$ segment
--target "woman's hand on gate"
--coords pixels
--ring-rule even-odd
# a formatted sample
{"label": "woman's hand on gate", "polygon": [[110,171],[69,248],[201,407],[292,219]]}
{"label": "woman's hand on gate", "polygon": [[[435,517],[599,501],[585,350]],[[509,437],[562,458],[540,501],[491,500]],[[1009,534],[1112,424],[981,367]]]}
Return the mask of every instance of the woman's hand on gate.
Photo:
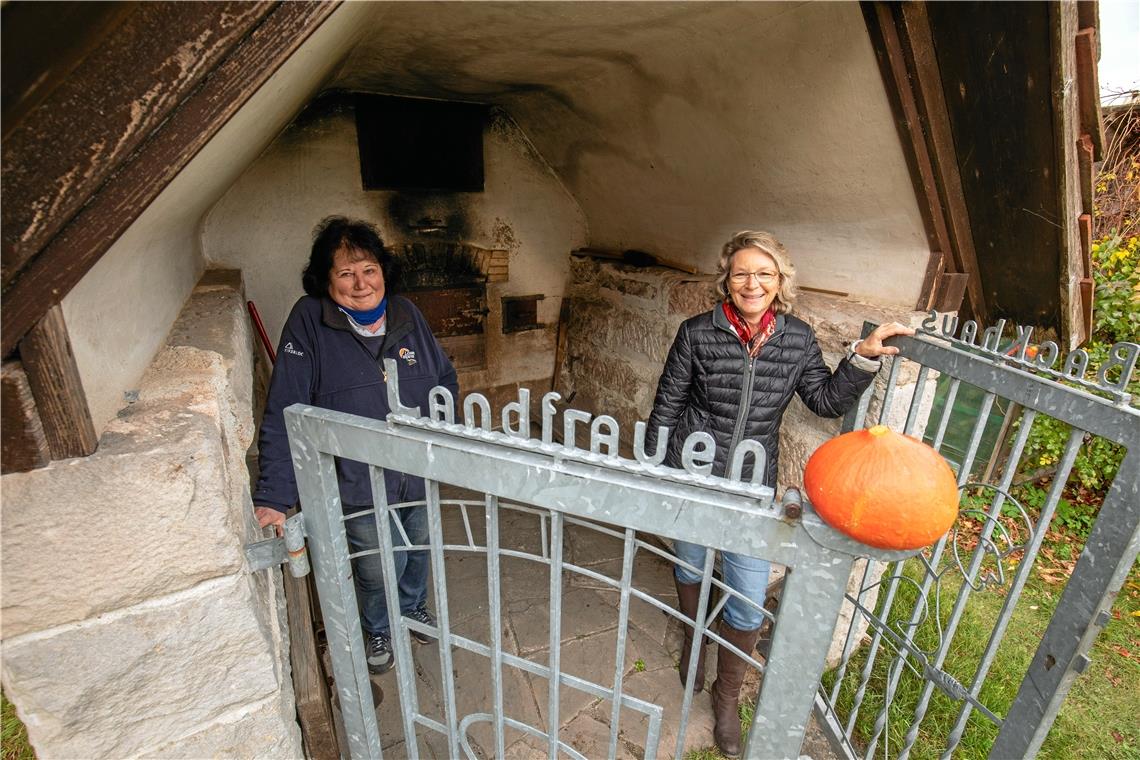
{"label": "woman's hand on gate", "polygon": [[273,508],[261,506],[255,506],[255,516],[260,527],[264,528],[272,525],[276,528],[276,533],[279,537],[283,535],[283,525],[285,521],[285,514]]}
{"label": "woman's hand on gate", "polygon": [[873,359],[883,355],[895,355],[899,353],[899,348],[884,346],[882,340],[898,335],[914,335],[915,330],[895,322],[891,322],[880,325],[869,335],[857,343],[854,349],[855,353],[866,358]]}

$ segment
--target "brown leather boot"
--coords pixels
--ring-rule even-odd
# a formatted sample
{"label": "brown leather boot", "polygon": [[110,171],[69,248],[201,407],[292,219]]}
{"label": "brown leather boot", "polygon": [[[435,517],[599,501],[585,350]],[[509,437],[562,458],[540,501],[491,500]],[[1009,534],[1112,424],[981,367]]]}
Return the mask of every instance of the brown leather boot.
{"label": "brown leather boot", "polygon": [[[682,614],[691,619],[696,619],[700,593],[700,583],[688,584],[681,583],[674,575],[675,586],[678,596],[678,609]],[[680,678],[683,688],[687,680],[694,629],[687,623],[682,623],[684,639],[680,657]],[[705,678],[705,649],[706,639],[702,636],[693,688],[695,693],[699,692],[704,688]]]}
{"label": "brown leather boot", "polygon": [[[741,728],[739,714],[739,696],[747,665],[745,661],[722,645],[718,648],[717,665],[717,677],[712,686],[712,702],[715,721],[714,738],[718,748],[726,757],[735,758],[739,756],[741,749]],[[760,628],[748,631],[740,631],[721,621],[719,632],[724,639],[745,653],[751,655],[758,639]]]}

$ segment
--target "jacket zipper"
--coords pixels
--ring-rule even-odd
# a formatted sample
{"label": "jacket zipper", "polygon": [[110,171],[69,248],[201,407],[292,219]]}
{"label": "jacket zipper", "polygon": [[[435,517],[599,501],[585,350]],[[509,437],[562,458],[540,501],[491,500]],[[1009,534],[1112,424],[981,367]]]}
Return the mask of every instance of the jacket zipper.
{"label": "jacket zipper", "polygon": [[735,425],[728,452],[728,459],[726,459],[726,471],[736,448],[739,444],[743,436],[744,428],[753,393],[753,380],[755,365],[755,358],[748,355],[745,347],[746,361],[741,397],[741,404],[739,408]]}

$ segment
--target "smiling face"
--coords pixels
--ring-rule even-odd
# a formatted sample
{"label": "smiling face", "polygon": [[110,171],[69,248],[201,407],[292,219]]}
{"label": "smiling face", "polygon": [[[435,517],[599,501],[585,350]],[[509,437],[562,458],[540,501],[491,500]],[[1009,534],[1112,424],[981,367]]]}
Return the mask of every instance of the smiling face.
{"label": "smiling face", "polygon": [[731,300],[749,324],[755,326],[774,301],[780,286],[781,279],[778,266],[773,258],[757,248],[750,247],[737,250],[732,259],[727,284]]}
{"label": "smiling face", "polygon": [[366,311],[377,307],[385,295],[385,286],[383,274],[380,264],[370,254],[354,249],[342,248],[336,252],[329,274],[329,295],[338,305],[357,311]]}

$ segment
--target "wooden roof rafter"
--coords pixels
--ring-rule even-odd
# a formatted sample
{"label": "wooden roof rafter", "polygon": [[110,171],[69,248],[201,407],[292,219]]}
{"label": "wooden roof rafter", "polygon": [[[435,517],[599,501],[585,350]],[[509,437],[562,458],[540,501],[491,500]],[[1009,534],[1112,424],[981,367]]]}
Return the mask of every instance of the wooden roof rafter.
{"label": "wooden roof rafter", "polygon": [[[320,25],[330,16],[340,2],[334,2],[226,3],[142,3],[125,6],[96,26],[99,39],[78,39],[79,53],[60,52],[67,75],[31,72],[25,78],[12,75],[22,92],[5,85],[5,114],[19,123],[5,122],[3,190],[2,356],[23,361],[5,363],[4,472],[19,463],[43,463],[45,444],[52,459],[90,454],[97,443],[59,303],[183,168]],[[6,432],[31,431],[16,443]],[[22,457],[16,449],[30,445],[39,449]],[[8,417],[19,409],[20,425]],[[27,102],[13,102],[17,93]]]}

